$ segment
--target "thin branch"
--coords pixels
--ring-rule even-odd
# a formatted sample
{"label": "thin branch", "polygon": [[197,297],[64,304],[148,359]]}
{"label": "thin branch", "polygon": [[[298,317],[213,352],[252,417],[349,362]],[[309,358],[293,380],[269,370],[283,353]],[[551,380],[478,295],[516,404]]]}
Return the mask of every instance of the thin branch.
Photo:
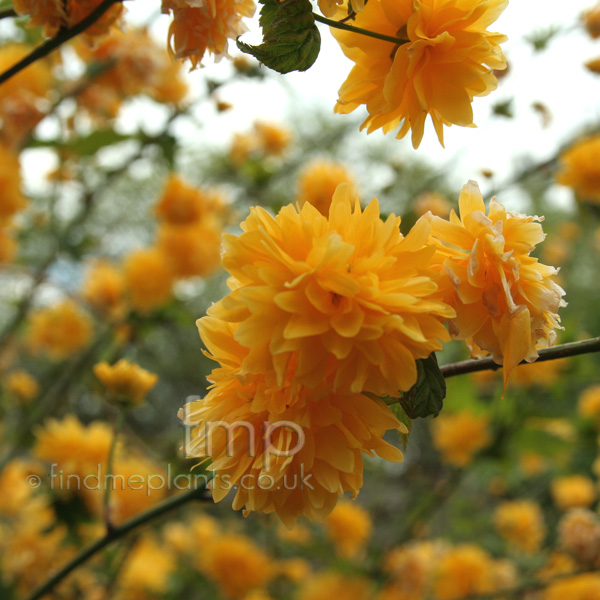
{"label": "thin branch", "polygon": [[[116,449],[118,443],[118,439],[122,431],[125,417],[125,409],[120,407],[119,407],[114,428],[113,435],[109,452],[107,464],[107,481],[112,478],[112,474]],[[114,527],[111,516],[110,495],[112,489],[112,485],[105,485],[103,503],[103,512],[105,524],[107,532],[110,532]]]}
{"label": "thin branch", "polygon": [[110,544],[124,537],[132,531],[156,519],[193,501],[206,499],[205,491],[208,478],[201,486],[180,494],[175,495],[163,502],[125,522],[121,525],[115,527],[101,538],[84,549],[66,564],[29,596],[28,600],[38,600],[50,592],[75,569],[86,562],[93,556]]}
{"label": "thin branch", "polygon": [[[541,362],[591,353],[600,352],[600,337],[563,344],[540,350],[538,359],[534,362]],[[468,360],[441,366],[440,369],[446,379],[454,376],[486,370],[498,370],[502,368],[502,365],[496,364],[491,356],[481,359]],[[521,365],[530,364],[535,364],[522,361]]]}
{"label": "thin branch", "polygon": [[314,20],[335,28],[363,35],[384,41],[390,42],[398,46],[402,45],[408,42],[409,40],[386,35],[361,28],[339,21],[332,20],[313,12]]}
{"label": "thin branch", "polygon": [[47,56],[62,45],[86,30],[102,17],[114,4],[120,3],[124,0],[103,0],[89,15],[73,26],[62,30],[53,38],[40,45],[20,61],[0,75],[0,85],[23,70],[30,65],[39,60]]}

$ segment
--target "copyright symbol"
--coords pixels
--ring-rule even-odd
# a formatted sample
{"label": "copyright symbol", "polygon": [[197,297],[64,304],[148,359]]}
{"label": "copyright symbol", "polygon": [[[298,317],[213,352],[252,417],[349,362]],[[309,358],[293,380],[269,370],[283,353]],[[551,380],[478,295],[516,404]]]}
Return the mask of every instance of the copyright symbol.
{"label": "copyright symbol", "polygon": [[41,484],[41,477],[37,475],[32,474],[32,475],[27,476],[26,481],[27,485],[31,488],[38,488]]}

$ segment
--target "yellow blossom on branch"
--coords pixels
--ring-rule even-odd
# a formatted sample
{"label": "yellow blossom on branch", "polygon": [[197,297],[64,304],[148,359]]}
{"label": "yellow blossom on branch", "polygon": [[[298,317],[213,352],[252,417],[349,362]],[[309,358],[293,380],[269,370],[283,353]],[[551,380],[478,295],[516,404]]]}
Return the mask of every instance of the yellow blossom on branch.
{"label": "yellow blossom on branch", "polygon": [[112,366],[104,361],[99,363],[94,366],[94,373],[106,388],[116,401],[136,405],[141,404],[149,391],[155,386],[158,380],[158,376],[125,359],[121,359]]}
{"label": "yellow blossom on branch", "polygon": [[369,115],[362,125],[370,133],[380,128],[386,133],[400,127],[397,137],[402,138],[412,129],[412,144],[416,149],[422,140],[426,117],[430,116],[441,144],[443,145],[443,125],[474,126],[471,103],[474,97],[487,95],[498,86],[493,70],[503,70],[507,65],[499,44],[506,40],[506,36],[488,32],[486,28],[495,21],[507,5],[507,0],[486,0],[475,3],[470,0],[370,0],[352,22],[354,26],[404,40],[403,44],[395,46],[391,43],[353,32],[331,29],[346,56],[356,63],[340,90],[335,112],[346,114],[365,104]]}
{"label": "yellow blossom on branch", "polygon": [[584,138],[578,141],[561,154],[559,161],[560,167],[555,179],[558,183],[572,188],[580,199],[596,203],[600,202],[600,133]]}
{"label": "yellow blossom on branch", "polygon": [[425,358],[441,347],[441,341],[450,339],[442,322],[455,314],[449,306],[430,297],[437,291],[436,276],[428,267],[435,248],[428,244],[429,225],[423,220],[404,237],[400,232],[400,218],[390,215],[385,222],[380,218],[378,202],[374,200],[363,210],[348,185],[343,183],[337,190],[327,219],[308,203],[298,210],[292,205],[284,207],[275,218],[261,208],[254,208],[242,227],[242,235],[224,235],[223,266],[234,276],[230,280],[231,293],[210,308],[208,313],[236,325],[235,338],[247,350],[242,366],[244,372],[267,375],[268,380],[282,385],[293,362],[295,381],[309,388],[318,387],[327,375],[333,375],[332,390],[356,393],[367,391],[382,395],[410,389],[417,379],[416,359]]}
{"label": "yellow blossom on branch", "polygon": [[516,500],[518,501],[505,502],[498,506],[495,512],[495,526],[500,535],[504,539],[513,547],[528,554],[536,552],[540,549],[545,535],[545,528],[543,514],[539,505],[534,502],[526,500]]}
{"label": "yellow blossom on branch", "polygon": [[459,200],[460,217],[452,211],[449,221],[430,215],[423,217],[431,223],[433,238],[438,241],[439,252],[437,269],[445,275],[446,288],[442,294],[444,300],[456,310],[456,317],[450,320],[450,332],[454,338],[466,340],[473,356],[478,358],[490,353],[496,362],[503,365],[505,388],[511,371],[523,360],[533,362],[538,356],[536,349],[554,344],[559,323],[558,308],[566,305],[562,299],[564,292],[554,280],[557,270],[541,263],[530,254],[545,237],[538,217],[532,217],[506,211],[502,205],[492,199],[487,214],[483,199],[476,183],[471,181],[463,187]]}
{"label": "yellow blossom on branch", "polygon": [[256,7],[254,0],[198,0],[192,3],[185,0],[162,0],[162,13],[172,13],[173,19],[169,29],[169,49],[174,56],[181,60],[189,59],[193,68],[199,67],[206,52],[213,54],[217,59],[228,55],[228,43],[230,39],[235,39],[248,30],[242,19],[246,17],[252,17]]}
{"label": "yellow blossom on branch", "polygon": [[336,506],[325,522],[328,537],[332,540],[338,554],[344,557],[351,558],[357,557],[367,542],[371,534],[372,524],[369,514],[364,508],[354,502],[346,501],[341,501]]}
{"label": "yellow blossom on branch", "polygon": [[23,370],[15,370],[7,375],[3,387],[8,390],[24,402],[29,402],[38,395],[40,390],[39,385],[35,378],[25,371]]}
{"label": "yellow blossom on branch", "polygon": [[322,519],[332,511],[339,498],[346,492],[357,495],[363,483],[363,454],[378,455],[392,461],[402,461],[402,452],[382,439],[388,429],[408,432],[383,402],[360,394],[333,392],[331,379],[322,381],[315,389],[307,389],[294,382],[295,361],[291,361],[281,385],[273,385],[263,374],[251,375],[241,367],[249,351],[234,339],[235,326],[211,317],[205,317],[197,321],[201,336],[212,358],[220,364],[208,378],[213,384],[206,398],[188,404],[179,414],[191,428],[191,440],[186,450],[190,456],[200,458],[216,476],[211,483],[213,498],[219,502],[237,485],[233,508],[277,514],[287,526],[293,525],[299,515],[305,514],[310,520]]}
{"label": "yellow blossom on branch", "polygon": [[475,415],[466,411],[454,414],[442,414],[432,422],[433,443],[441,455],[443,461],[459,467],[465,467],[471,463],[473,456],[490,442],[490,437],[488,429],[489,419],[485,416]]}

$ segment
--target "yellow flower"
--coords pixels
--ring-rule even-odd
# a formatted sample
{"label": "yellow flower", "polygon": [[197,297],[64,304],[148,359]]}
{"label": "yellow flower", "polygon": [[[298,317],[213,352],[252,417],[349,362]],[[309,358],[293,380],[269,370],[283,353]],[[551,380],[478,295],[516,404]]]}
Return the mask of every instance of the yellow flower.
{"label": "yellow flower", "polygon": [[158,376],[125,359],[121,359],[111,367],[106,361],[98,363],[94,367],[94,373],[107,389],[110,394],[119,402],[123,401],[129,404],[140,405],[143,401],[147,394],[156,384],[158,380]]}
{"label": "yellow flower", "polygon": [[595,7],[583,13],[582,18],[586,29],[589,35],[594,39],[600,37],[600,2]]}
{"label": "yellow flower", "polygon": [[0,188],[2,191],[0,198],[0,226],[8,223],[13,215],[26,207],[26,201],[21,191],[21,180],[19,159],[13,152],[0,145]]}
{"label": "yellow flower", "polygon": [[106,463],[112,441],[113,433],[109,425],[103,422],[93,422],[85,426],[73,415],[68,415],[61,420],[52,419],[36,432],[36,441],[34,453],[40,459],[52,463],[57,463],[58,469],[62,469],[65,475],[71,473],[81,475],[96,473],[99,465],[103,467]]}
{"label": "yellow flower", "polygon": [[388,429],[407,431],[383,402],[360,394],[339,394],[331,391],[331,381],[324,381],[312,391],[293,383],[293,364],[280,387],[270,385],[264,375],[251,375],[242,369],[243,359],[249,353],[233,337],[234,327],[215,318],[205,317],[198,321],[201,336],[210,354],[221,366],[213,370],[209,380],[214,383],[205,399],[189,403],[180,415],[186,424],[193,426],[188,454],[212,463],[207,467],[214,472],[215,478],[211,484],[214,501],[220,501],[237,484],[233,506],[236,510],[245,507],[245,514],[254,511],[268,513],[275,512],[288,527],[292,526],[299,515],[304,514],[310,519],[322,519],[332,511],[339,497],[350,491],[355,497],[362,486],[363,466],[362,453],[381,456],[392,461],[402,461],[402,452],[382,439]]}
{"label": "yellow flower", "polygon": [[452,210],[452,206],[445,196],[436,192],[427,192],[420,195],[416,200],[414,206],[415,213],[419,216],[421,216],[429,212],[438,217],[447,218]]}
{"label": "yellow flower", "polygon": [[256,206],[242,226],[241,236],[224,235],[223,265],[233,276],[230,280],[231,293],[208,310],[209,314],[238,325],[235,334],[236,341],[249,350],[243,360],[243,372],[263,374],[282,385],[293,360],[295,382],[310,388],[318,387],[329,373],[333,375],[333,390],[356,393],[397,394],[397,390],[408,390],[416,381],[416,360],[441,348],[441,340],[448,340],[448,334],[441,321],[455,314],[447,305],[429,298],[438,288],[428,267],[434,248],[427,245],[429,227],[423,220],[404,238],[399,230],[400,218],[391,215],[385,222],[380,219],[378,202],[374,199],[363,212],[346,183],[336,190],[328,219],[308,203],[298,210],[292,205],[284,207],[275,218]]}
{"label": "yellow flower", "polygon": [[253,0],[201,0],[191,3],[186,0],[162,0],[162,13],[172,12],[173,20],[169,29],[169,49],[175,57],[182,60],[189,59],[193,69],[198,67],[207,51],[217,58],[228,55],[228,39],[235,39],[248,29],[241,18],[253,16],[256,7]]}
{"label": "yellow flower", "polygon": [[572,555],[581,563],[585,565],[591,565],[596,562],[600,565],[600,520],[597,514],[587,509],[575,508],[567,512],[561,520],[559,524],[559,542],[561,547]]}
{"label": "yellow flower", "polygon": [[308,579],[304,585],[298,590],[297,600],[330,600],[337,598],[347,600],[371,600],[372,596],[371,591],[371,585],[367,579],[357,576],[351,576],[327,571],[318,574]]}
{"label": "yellow flower", "polygon": [[575,508],[588,508],[596,499],[597,495],[594,483],[591,479],[582,475],[571,475],[557,478],[552,481],[551,490],[554,502],[559,509],[564,510]]}
{"label": "yellow flower", "polygon": [[310,563],[303,559],[299,558],[291,558],[278,562],[277,570],[278,575],[287,579],[295,583],[300,583],[307,580],[307,578],[311,576],[311,568]]}
{"label": "yellow flower", "polygon": [[596,58],[594,59],[589,61],[585,63],[585,67],[591,72],[593,73],[600,74],[600,58]]}
{"label": "yellow flower", "polygon": [[159,249],[169,261],[174,274],[177,278],[184,278],[196,276],[206,277],[217,271],[220,267],[221,229],[216,219],[210,217],[189,225],[172,225],[168,223],[164,223],[159,226],[157,244]]}
{"label": "yellow flower", "polygon": [[6,379],[4,383],[4,388],[16,396],[21,400],[25,402],[29,402],[39,394],[39,385],[36,380],[30,374],[23,370],[15,370],[6,376]]}
{"label": "yellow flower", "polygon": [[506,62],[499,45],[506,40],[506,36],[488,32],[486,28],[497,19],[507,4],[507,0],[486,0],[474,3],[470,0],[374,0],[369,2],[353,21],[354,26],[409,41],[398,46],[360,34],[331,29],[346,56],[356,63],[340,90],[335,112],[346,114],[365,104],[369,115],[362,125],[369,133],[381,127],[386,134],[400,126],[397,138],[404,137],[412,128],[412,143],[416,149],[422,140],[426,117],[430,115],[439,139],[443,146],[443,125],[474,126],[471,103],[475,96],[485,96],[497,87],[497,79],[492,71],[506,68]]}
{"label": "yellow flower", "polygon": [[8,263],[13,260],[17,250],[16,243],[12,236],[11,230],[8,228],[0,226],[0,265],[3,263]]}
{"label": "yellow flower", "polygon": [[600,575],[596,573],[588,573],[569,578],[561,579],[553,583],[547,587],[544,593],[543,600],[593,600],[600,597]]}
{"label": "yellow flower", "polygon": [[[70,27],[80,22],[101,4],[102,0],[69,0],[65,2],[61,0],[15,0],[13,6],[18,15],[30,15],[29,27],[43,26],[43,32],[46,37],[54,37],[61,28]],[[123,12],[123,5],[118,2],[111,7],[91,26],[85,32],[85,38],[91,38],[105,34]]]}
{"label": "yellow flower", "polygon": [[158,219],[173,225],[188,225],[199,222],[205,216],[221,209],[226,204],[222,196],[217,190],[203,190],[190,184],[177,174],[171,174],[164,185],[161,195],[155,209],[155,213]]}
{"label": "yellow flower", "polygon": [[579,399],[578,406],[578,410],[579,414],[586,418],[598,420],[600,423],[600,385],[595,385],[584,390]]}
{"label": "yellow flower", "polygon": [[355,558],[363,548],[371,534],[372,523],[368,512],[358,504],[347,501],[341,501],[336,506],[325,522],[326,529],[328,537],[332,540],[338,554],[348,558]]}
{"label": "yellow flower", "polygon": [[174,63],[166,51],[155,42],[147,30],[131,28],[124,32],[116,30],[105,36],[92,47],[84,43],[78,43],[75,47],[81,58],[89,64],[109,65],[90,82],[83,89],[77,96],[78,105],[85,107],[93,116],[102,116],[112,118],[116,116],[122,100],[141,94],[146,94],[158,102],[171,103],[180,103],[187,94],[187,85],[182,78],[179,65]]}
{"label": "yellow flower", "polygon": [[39,310],[31,315],[29,326],[28,341],[30,347],[35,353],[44,352],[54,359],[58,360],[66,358],[76,353],[87,346],[91,340],[93,332],[92,322],[88,314],[81,309],[78,304],[71,300],[66,300],[56,305]]}
{"label": "yellow flower", "polygon": [[306,544],[311,540],[311,533],[308,528],[297,523],[294,527],[290,528],[280,525],[277,530],[277,534],[280,539],[288,543],[301,545]]}
{"label": "yellow flower", "polygon": [[171,523],[166,526],[163,533],[166,542],[174,551],[180,554],[185,554],[195,559],[199,559],[201,550],[209,544],[220,534],[220,529],[216,520],[206,515],[200,514],[191,519],[187,522],[181,522]]}
{"label": "yellow flower", "polygon": [[448,551],[440,560],[435,568],[434,585],[435,597],[439,600],[456,600],[472,594],[483,594],[495,591],[494,578],[494,563],[490,556],[482,549],[474,545],[462,545]]}
{"label": "yellow flower", "polygon": [[539,505],[531,501],[525,500],[516,500],[518,501],[505,502],[498,506],[494,516],[495,526],[501,537],[513,547],[527,554],[537,552],[540,548],[545,535],[545,526],[542,512]]}
{"label": "yellow flower", "polygon": [[454,414],[442,414],[432,422],[433,443],[441,455],[442,460],[450,464],[463,468],[469,464],[476,453],[490,442],[490,436],[488,431],[489,419],[485,416],[478,416],[466,411]]}
{"label": "yellow flower", "polygon": [[541,454],[533,452],[524,452],[519,458],[520,468],[526,477],[533,477],[544,471],[547,467],[547,459]]}
{"label": "yellow flower", "polygon": [[[345,1],[343,0],[318,0],[319,8],[323,14],[328,17],[334,17],[338,11],[343,11],[342,16],[347,16],[348,12]],[[365,0],[349,0],[350,7],[355,12],[359,12],[364,9],[365,4]]]}
{"label": "yellow flower", "polygon": [[459,198],[460,218],[452,211],[449,221],[433,216],[426,216],[431,224],[433,237],[437,240],[439,249],[439,269],[445,273],[447,287],[443,299],[456,309],[457,317],[450,321],[450,331],[455,338],[467,340],[473,356],[480,357],[491,352],[495,362],[503,365],[505,388],[511,371],[523,360],[532,362],[538,357],[537,348],[554,344],[559,325],[558,308],[565,305],[562,299],[564,292],[553,279],[557,269],[542,264],[529,254],[545,238],[538,217],[530,217],[507,211],[492,198],[487,216],[482,196],[476,183],[470,180],[463,188]]}
{"label": "yellow flower", "polygon": [[353,177],[345,167],[339,163],[326,160],[316,160],[307,165],[300,174],[298,182],[299,191],[296,200],[301,208],[305,203],[309,203],[316,207],[319,212],[327,217],[329,210],[334,193],[338,185],[342,183],[348,183],[353,184]]}
{"label": "yellow flower", "polygon": [[229,153],[229,158],[234,165],[241,165],[249,159],[249,158],[257,148],[257,143],[255,135],[246,133],[236,133],[233,137]]}
{"label": "yellow flower", "polygon": [[391,550],[385,558],[385,570],[392,576],[392,584],[379,600],[419,600],[426,597],[431,587],[433,569],[446,550],[444,544],[439,541],[427,541],[425,542],[414,542],[405,546]]}
{"label": "yellow flower", "polygon": [[202,570],[210,580],[214,582],[222,593],[228,598],[235,599],[242,598],[252,590],[264,587],[273,576],[272,559],[267,555],[247,537],[235,534],[224,534],[214,539],[209,546],[204,549],[201,560]]}
{"label": "yellow flower", "polygon": [[83,298],[95,309],[103,315],[113,319],[123,316],[126,308],[125,299],[125,281],[121,269],[106,261],[100,260],[94,262],[88,272],[83,285],[82,294]]}
{"label": "yellow flower", "polygon": [[596,203],[600,202],[600,134],[596,134],[584,138],[576,142],[562,153],[559,160],[560,168],[555,180],[560,184],[573,188],[577,196],[584,200]]}
{"label": "yellow flower", "polygon": [[174,278],[173,268],[167,256],[157,248],[148,248],[133,252],[124,261],[124,273],[126,288],[129,293],[132,306],[140,312],[149,312],[163,305],[170,299]]}
{"label": "yellow flower", "polygon": [[126,592],[125,596],[135,598],[141,592],[149,592],[153,595],[165,594],[168,590],[168,580],[177,567],[173,558],[159,541],[153,537],[146,535],[140,541],[136,543],[126,559],[120,578],[119,586]]}
{"label": "yellow flower", "polygon": [[266,156],[280,156],[288,147],[292,140],[292,136],[290,130],[278,124],[262,121],[258,121],[254,123],[255,137],[257,145]]}

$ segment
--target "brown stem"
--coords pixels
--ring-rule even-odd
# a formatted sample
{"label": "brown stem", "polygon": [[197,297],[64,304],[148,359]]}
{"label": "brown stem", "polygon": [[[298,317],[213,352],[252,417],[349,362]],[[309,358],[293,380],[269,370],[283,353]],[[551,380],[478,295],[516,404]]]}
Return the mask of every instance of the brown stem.
{"label": "brown stem", "polygon": [[111,6],[117,3],[121,3],[124,0],[104,0],[86,17],[76,24],[69,28],[62,29],[54,38],[50,39],[36,48],[29,54],[16,64],[8,69],[0,75],[0,85],[8,80],[38,60],[47,56],[62,45],[86,30],[96,22],[109,10]]}
{"label": "brown stem", "polygon": [[[568,343],[542,349],[538,352],[539,356],[536,362],[541,362],[591,353],[600,352],[600,337]],[[497,370],[503,367],[495,362],[492,357],[487,357],[482,359],[468,360],[441,366],[440,369],[445,378],[475,372],[487,370]],[[521,364],[534,364],[523,361]]]}

